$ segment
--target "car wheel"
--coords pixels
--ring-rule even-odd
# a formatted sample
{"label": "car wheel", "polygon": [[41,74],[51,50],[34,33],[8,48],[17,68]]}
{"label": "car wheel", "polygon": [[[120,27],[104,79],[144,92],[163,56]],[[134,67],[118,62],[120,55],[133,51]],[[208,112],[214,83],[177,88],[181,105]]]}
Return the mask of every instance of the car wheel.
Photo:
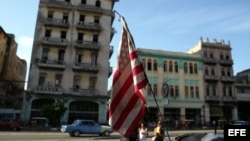
{"label": "car wheel", "polygon": [[69,134],[72,138],[74,135],[71,131]]}
{"label": "car wheel", "polygon": [[81,131],[77,130],[73,132],[74,136],[80,136],[80,132]]}
{"label": "car wheel", "polygon": [[102,134],[105,136],[110,136],[110,132],[107,130]]}

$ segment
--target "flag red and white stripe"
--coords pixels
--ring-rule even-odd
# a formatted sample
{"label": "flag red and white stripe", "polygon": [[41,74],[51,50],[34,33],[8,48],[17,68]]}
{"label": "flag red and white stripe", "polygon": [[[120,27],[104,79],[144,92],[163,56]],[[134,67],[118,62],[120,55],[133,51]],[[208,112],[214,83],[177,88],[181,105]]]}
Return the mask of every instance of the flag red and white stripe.
{"label": "flag red and white stripe", "polygon": [[144,115],[145,108],[146,102],[142,89],[147,85],[147,79],[142,66],[139,60],[136,48],[134,43],[133,38],[128,29],[125,19],[121,15],[121,22],[123,26],[122,31],[122,36],[120,41],[118,53],[117,58],[117,62],[116,67],[114,71],[112,88],[111,99],[109,107],[109,123],[111,127],[125,137],[128,138],[133,131],[137,126],[142,119]]}

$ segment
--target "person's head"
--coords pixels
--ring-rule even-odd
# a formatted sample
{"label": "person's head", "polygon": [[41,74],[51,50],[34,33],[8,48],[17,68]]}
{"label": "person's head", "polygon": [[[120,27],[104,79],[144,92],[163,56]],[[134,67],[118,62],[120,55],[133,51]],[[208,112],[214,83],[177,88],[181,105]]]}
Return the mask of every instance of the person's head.
{"label": "person's head", "polygon": [[159,121],[157,124],[157,126],[161,126],[161,122]]}

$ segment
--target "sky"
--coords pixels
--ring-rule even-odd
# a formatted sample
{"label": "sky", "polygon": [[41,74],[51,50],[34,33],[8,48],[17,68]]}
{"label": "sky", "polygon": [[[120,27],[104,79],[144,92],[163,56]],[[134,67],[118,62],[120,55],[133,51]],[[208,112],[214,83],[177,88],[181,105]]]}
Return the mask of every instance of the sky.
{"label": "sky", "polygon": [[[246,63],[250,60],[250,1],[248,0],[177,0],[119,0],[115,5],[114,10],[124,17],[132,35],[137,48],[143,48],[179,52],[187,52],[187,50],[198,43],[201,37],[205,40],[207,37],[211,42],[214,38],[218,41],[224,40],[227,44],[229,40],[230,42],[232,50],[232,58],[234,61],[233,69],[235,74],[246,69],[250,68],[250,63]],[[29,66],[32,48],[36,20],[37,16],[39,0],[27,0],[23,1],[19,0],[2,0],[0,6],[0,25],[7,33],[11,33],[15,35],[15,39],[18,45],[17,55],[21,58],[26,60]],[[113,26],[115,28],[116,32],[110,45],[114,47],[114,52],[110,60],[111,65],[114,69],[116,61],[118,47],[121,35],[121,30],[122,26],[118,15],[116,14]],[[112,75],[108,82],[108,89],[110,89],[112,82]]]}

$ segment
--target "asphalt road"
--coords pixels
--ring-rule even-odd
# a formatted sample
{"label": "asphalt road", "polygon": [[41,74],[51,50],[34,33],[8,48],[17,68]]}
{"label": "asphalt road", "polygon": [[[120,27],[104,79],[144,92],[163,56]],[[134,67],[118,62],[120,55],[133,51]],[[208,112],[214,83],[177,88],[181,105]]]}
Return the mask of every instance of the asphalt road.
{"label": "asphalt road", "polygon": [[[24,131],[16,132],[10,131],[12,132],[5,131],[1,131],[0,134],[0,141],[88,141],[92,140],[103,141],[109,140],[114,141],[119,141],[122,139],[121,138],[120,134],[115,132],[110,135],[112,136],[108,137],[104,137],[96,135],[82,135],[79,137],[70,137],[68,133],[54,132],[28,132]],[[181,135],[189,133],[214,133],[214,130],[178,130],[174,131],[168,131],[171,141],[174,141],[175,137]],[[149,134],[148,141],[151,141],[151,138],[153,134],[151,131]],[[223,133],[223,130],[217,130],[217,133]]]}

